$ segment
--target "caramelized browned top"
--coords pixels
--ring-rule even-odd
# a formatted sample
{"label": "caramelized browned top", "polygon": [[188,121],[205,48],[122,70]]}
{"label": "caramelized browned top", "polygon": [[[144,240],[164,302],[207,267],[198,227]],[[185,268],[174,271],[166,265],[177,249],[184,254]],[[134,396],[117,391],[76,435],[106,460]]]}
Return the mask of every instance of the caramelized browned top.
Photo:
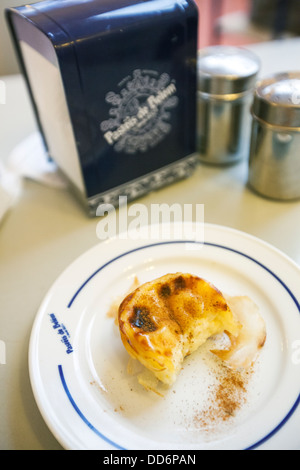
{"label": "caramelized browned top", "polygon": [[205,280],[190,274],[178,273],[174,274],[168,274],[160,278],[142,285],[124,299],[119,308],[119,325],[122,341],[129,354],[138,359],[147,367],[159,374],[159,378],[167,383],[171,382],[184,357],[195,350],[211,336],[227,330],[233,334],[237,334],[238,326],[225,299],[219,290]]}
{"label": "caramelized browned top", "polygon": [[226,312],[229,308],[225,299],[219,290],[201,278],[188,274],[170,274],[151,282],[145,284],[129,295],[121,304],[119,310],[119,326],[124,333],[124,322],[128,322],[132,328],[134,335],[146,334],[152,333],[162,328],[168,327],[175,334],[185,334],[194,328],[195,320],[208,315],[213,318],[221,312]]}
{"label": "caramelized browned top", "polygon": [[148,307],[134,307],[133,310],[132,315],[129,319],[130,322],[132,326],[139,328],[143,331],[147,333],[155,331],[157,328],[152,319],[151,318],[151,314],[147,308]]}

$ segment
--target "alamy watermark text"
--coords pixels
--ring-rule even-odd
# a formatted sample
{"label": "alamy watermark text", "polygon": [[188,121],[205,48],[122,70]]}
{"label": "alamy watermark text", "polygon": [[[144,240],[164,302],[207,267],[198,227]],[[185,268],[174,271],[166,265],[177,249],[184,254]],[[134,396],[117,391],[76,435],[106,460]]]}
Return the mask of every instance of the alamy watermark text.
{"label": "alamy watermark text", "polygon": [[[118,212],[113,204],[100,204],[97,210],[96,215],[101,218],[97,225],[96,231],[97,237],[101,240],[117,237],[120,239],[133,239],[131,240],[146,239],[151,241],[162,240],[173,240],[181,239],[194,242],[201,242],[197,245],[193,245],[195,249],[199,247],[204,240],[204,204],[183,204],[175,203],[170,205],[165,203],[147,205],[136,203],[128,206],[127,196],[120,196],[119,201]],[[198,222],[193,224],[194,221]]]}

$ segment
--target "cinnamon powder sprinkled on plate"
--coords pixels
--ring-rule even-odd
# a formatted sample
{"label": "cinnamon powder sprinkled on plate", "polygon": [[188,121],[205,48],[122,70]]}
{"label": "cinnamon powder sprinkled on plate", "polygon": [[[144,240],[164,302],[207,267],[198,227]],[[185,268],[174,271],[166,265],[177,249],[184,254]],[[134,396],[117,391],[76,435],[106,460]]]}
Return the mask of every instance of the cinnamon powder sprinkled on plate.
{"label": "cinnamon powder sprinkled on plate", "polygon": [[210,431],[219,425],[232,419],[236,416],[238,412],[247,401],[247,387],[252,371],[238,371],[232,370],[224,366],[215,385],[211,386],[210,393],[209,392],[210,398],[206,408],[196,413],[194,417],[194,425],[204,431]]}

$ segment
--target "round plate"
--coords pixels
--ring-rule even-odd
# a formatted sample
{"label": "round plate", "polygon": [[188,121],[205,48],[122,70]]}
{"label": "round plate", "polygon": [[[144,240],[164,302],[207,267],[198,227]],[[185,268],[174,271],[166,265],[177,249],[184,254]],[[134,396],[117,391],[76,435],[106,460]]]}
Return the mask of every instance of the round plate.
{"label": "round plate", "polygon": [[[183,234],[203,233],[203,240],[186,238],[187,235],[141,239],[127,234],[100,243],[75,261],[57,280],[42,303],[34,324],[30,341],[29,358],[30,377],[36,401],[45,421],[56,438],[65,449],[124,449],[128,450],[173,449],[300,449],[299,425],[300,377],[300,311],[299,298],[300,268],[283,254],[269,245],[251,236],[225,227],[191,224]],[[238,378],[215,359],[205,346],[187,358],[175,384],[161,395],[148,391],[139,384],[135,370],[128,369],[129,357],[120,339],[118,328],[112,316],[108,314],[113,303],[126,295],[136,277],[142,283],[172,272],[189,272],[210,281],[224,293],[234,296],[247,295],[258,305],[267,327],[267,340],[252,371]]]}

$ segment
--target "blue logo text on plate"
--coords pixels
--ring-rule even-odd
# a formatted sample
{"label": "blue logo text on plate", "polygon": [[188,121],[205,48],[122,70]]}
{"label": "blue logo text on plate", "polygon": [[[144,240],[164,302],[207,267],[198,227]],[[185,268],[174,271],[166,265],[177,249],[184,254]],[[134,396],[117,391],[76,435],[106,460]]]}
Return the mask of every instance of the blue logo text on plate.
{"label": "blue logo text on plate", "polygon": [[70,335],[67,329],[64,324],[60,323],[57,319],[56,315],[54,313],[50,313],[49,315],[51,324],[53,329],[56,330],[58,336],[61,342],[65,345],[67,354],[71,354],[73,352],[73,348],[70,342]]}

